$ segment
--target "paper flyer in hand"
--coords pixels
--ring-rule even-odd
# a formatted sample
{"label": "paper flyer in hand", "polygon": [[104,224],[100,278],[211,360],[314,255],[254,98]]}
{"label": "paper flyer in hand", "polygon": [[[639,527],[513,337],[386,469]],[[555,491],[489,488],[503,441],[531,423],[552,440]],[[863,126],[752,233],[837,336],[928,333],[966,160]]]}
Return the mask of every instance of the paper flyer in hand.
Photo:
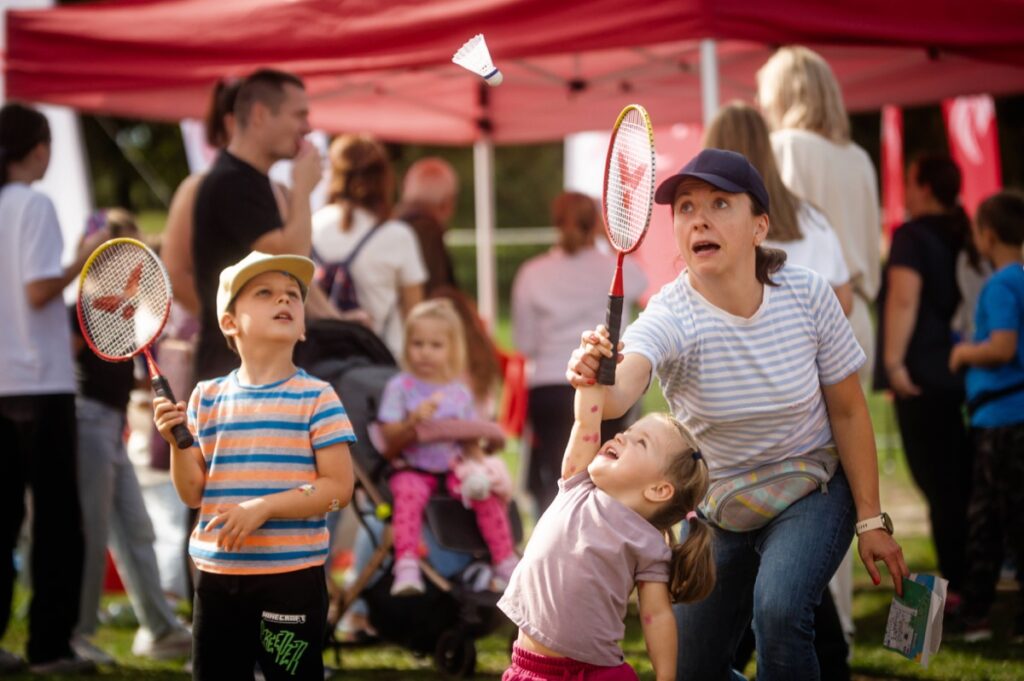
{"label": "paper flyer in hand", "polygon": [[948,581],[932,575],[913,574],[903,580],[903,597],[894,597],[890,610],[883,643],[885,647],[926,666],[939,649],[942,635],[942,619]]}

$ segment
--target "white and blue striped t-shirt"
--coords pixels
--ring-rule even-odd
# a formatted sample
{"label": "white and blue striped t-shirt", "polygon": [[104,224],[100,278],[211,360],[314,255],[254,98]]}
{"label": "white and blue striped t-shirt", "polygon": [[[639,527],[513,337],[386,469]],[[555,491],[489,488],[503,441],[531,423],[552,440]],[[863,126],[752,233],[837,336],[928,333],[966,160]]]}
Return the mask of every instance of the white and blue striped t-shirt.
{"label": "white and blue striped t-shirt", "polygon": [[712,305],[691,286],[685,271],[653,296],[643,314],[624,332],[624,353],[637,353],[650,360],[671,410],[699,440],[714,480],[805,453],[833,442],[821,386],[835,384],[857,371],[866,359],[830,286],[821,276],[805,268],[787,265],[771,276],[778,286],[764,286],[762,304],[751,318],[736,317]]}

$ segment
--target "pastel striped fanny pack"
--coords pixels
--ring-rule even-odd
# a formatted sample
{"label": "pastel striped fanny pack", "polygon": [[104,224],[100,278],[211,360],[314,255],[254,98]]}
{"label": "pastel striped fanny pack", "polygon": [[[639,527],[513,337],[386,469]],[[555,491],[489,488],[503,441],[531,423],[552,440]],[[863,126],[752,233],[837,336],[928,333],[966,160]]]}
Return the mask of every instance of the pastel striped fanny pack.
{"label": "pastel striped fanny pack", "polygon": [[763,527],[792,504],[816,490],[828,494],[828,485],[839,464],[838,452],[833,448],[825,448],[779,462],[768,464],[742,474],[722,479],[712,483],[700,507],[701,512],[709,522],[723,529],[736,532],[752,531]]}

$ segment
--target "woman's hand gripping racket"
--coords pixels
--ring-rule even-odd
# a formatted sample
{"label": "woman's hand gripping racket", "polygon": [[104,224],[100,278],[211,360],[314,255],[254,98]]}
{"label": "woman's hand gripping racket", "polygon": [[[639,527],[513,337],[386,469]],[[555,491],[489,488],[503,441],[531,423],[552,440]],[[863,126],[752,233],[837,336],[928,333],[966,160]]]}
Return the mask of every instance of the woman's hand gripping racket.
{"label": "woman's hand gripping racket", "polygon": [[621,326],[623,302],[622,271],[624,256],[638,248],[649,227],[655,191],[655,154],[653,132],[650,119],[645,109],[641,105],[632,104],[623,109],[615,123],[612,133],[606,161],[603,195],[603,215],[608,238],[618,253],[616,269],[609,296],[606,324],[613,353],[611,358],[601,357],[597,378],[601,385],[615,385],[616,358]]}
{"label": "woman's hand gripping racket", "polygon": [[[172,404],[176,402],[168,382],[161,374],[150,352],[150,347],[159,337],[167,321],[171,306],[172,294],[167,272],[157,255],[140,241],[128,238],[119,238],[104,242],[88,258],[81,273],[77,310],[81,330],[88,345],[100,358],[112,362],[127,361],[141,352],[145,355],[154,391],[159,396],[168,399]],[[193,437],[184,424],[178,424],[171,431],[179,449],[192,447]]]}

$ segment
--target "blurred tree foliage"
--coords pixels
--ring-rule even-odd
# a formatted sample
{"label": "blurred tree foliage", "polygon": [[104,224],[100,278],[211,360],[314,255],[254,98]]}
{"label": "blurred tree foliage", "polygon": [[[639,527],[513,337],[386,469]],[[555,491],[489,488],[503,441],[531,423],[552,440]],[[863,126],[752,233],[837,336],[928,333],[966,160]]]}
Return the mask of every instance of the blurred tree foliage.
{"label": "blurred tree foliage", "polygon": [[95,202],[98,207],[122,206],[136,212],[149,211],[166,211],[174,189],[189,172],[178,125],[102,116],[82,115],[82,129],[92,181]]}
{"label": "blurred tree foliage", "polygon": [[[528,227],[551,225],[549,210],[550,203],[561,190],[563,183],[563,144],[557,143],[511,146],[497,146],[495,150],[495,186],[496,220],[498,227]],[[460,188],[457,212],[452,226],[457,229],[472,229],[475,225],[474,202],[473,151],[471,147],[455,147],[420,145],[391,145],[397,178],[401,178],[412,163],[426,156],[438,156],[451,162],[459,177]]]}

